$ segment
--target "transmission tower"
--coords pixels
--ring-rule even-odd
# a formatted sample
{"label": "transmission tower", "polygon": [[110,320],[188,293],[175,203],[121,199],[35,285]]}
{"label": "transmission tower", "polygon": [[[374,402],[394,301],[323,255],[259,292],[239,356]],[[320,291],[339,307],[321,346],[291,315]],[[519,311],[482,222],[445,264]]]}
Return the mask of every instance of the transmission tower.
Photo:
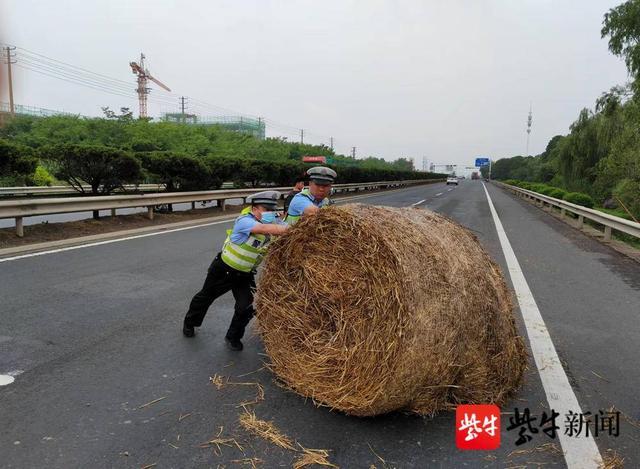
{"label": "transmission tower", "polygon": [[532,107],[530,103],[530,109],[528,114],[527,123],[527,131],[526,129],[527,134],[526,149],[526,156],[529,156],[529,150],[530,136],[532,124]]}

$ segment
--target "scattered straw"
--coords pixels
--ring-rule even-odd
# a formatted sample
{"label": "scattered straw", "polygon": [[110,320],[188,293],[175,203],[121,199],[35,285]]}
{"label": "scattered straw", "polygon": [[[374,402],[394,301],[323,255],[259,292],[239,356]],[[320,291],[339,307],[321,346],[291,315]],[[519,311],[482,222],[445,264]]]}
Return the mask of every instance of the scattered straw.
{"label": "scattered straw", "polygon": [[602,462],[599,466],[599,469],[622,469],[624,466],[624,460],[615,450],[609,449],[605,451]]}
{"label": "scattered straw", "polygon": [[370,450],[376,457],[376,458],[380,460],[385,467],[386,465],[386,461],[377,453],[373,450],[372,446],[368,443],[367,444]]}
{"label": "scattered straw", "polygon": [[210,382],[215,385],[217,389],[222,389],[225,385],[223,377],[220,375],[216,374],[212,377],[210,377]]}
{"label": "scattered straw", "polygon": [[610,383],[610,381],[599,374],[592,370],[591,369],[591,373],[602,380],[606,382]]}
{"label": "scattered straw", "polygon": [[167,398],[169,396],[165,396],[151,401],[138,407],[138,409],[140,409],[145,408],[150,406]]}
{"label": "scattered straw", "polygon": [[311,465],[317,465],[334,468],[338,468],[339,467],[329,462],[328,457],[329,455],[327,450],[321,449],[311,449],[305,448],[300,445],[302,454],[293,464],[293,469],[299,469],[304,468]]}
{"label": "scattered straw", "polygon": [[533,448],[517,450],[511,452],[507,455],[507,459],[515,456],[519,456],[528,454],[545,452],[549,452],[553,454],[563,454],[562,450],[554,443],[546,443]]}
{"label": "scattered straw", "polygon": [[183,415],[182,413],[179,417],[178,422],[180,422],[185,419],[192,415],[193,413],[191,412]]}
{"label": "scattered straw", "polygon": [[245,401],[237,405],[237,407],[245,407],[249,405],[254,405],[264,400],[264,388],[260,383],[256,382],[238,382],[230,381],[228,377],[224,377],[220,375],[216,374],[212,377],[210,377],[210,382],[215,385],[218,390],[225,388],[227,386],[251,386],[255,387],[257,392],[254,400],[250,401]]}
{"label": "scattered straw", "polygon": [[240,375],[236,376],[239,378],[245,377],[250,375],[253,374],[258,373],[267,368],[264,366],[256,370]]}
{"label": "scattered straw", "polygon": [[314,217],[303,219],[270,245],[256,295],[256,311],[260,333],[270,360],[270,368],[291,388],[314,401],[352,415],[366,416],[401,410],[427,415],[463,403],[504,403],[521,384],[527,360],[523,339],[517,335],[510,292],[499,267],[493,262],[472,233],[448,218],[427,210],[349,204],[320,211]]}
{"label": "scattered straw", "polygon": [[257,418],[254,412],[250,412],[246,410],[240,415],[239,420],[242,427],[249,432],[274,444],[282,448],[295,451],[292,440],[287,436],[281,433],[273,423],[261,420]]}
{"label": "scattered straw", "polygon": [[141,467],[141,469],[149,469],[154,467],[157,466],[157,463],[153,463],[153,464],[146,465]]}
{"label": "scattered straw", "polygon": [[245,458],[243,459],[239,459],[230,461],[233,463],[239,464],[243,466],[251,466],[252,469],[256,469],[258,465],[262,465],[264,461],[258,458]]}
{"label": "scattered straw", "polygon": [[222,453],[222,447],[235,447],[239,450],[244,453],[243,447],[239,444],[235,438],[223,438],[222,435],[223,431],[223,427],[221,426],[218,433],[216,437],[206,442],[199,445],[200,448],[213,448],[214,453],[219,457]]}

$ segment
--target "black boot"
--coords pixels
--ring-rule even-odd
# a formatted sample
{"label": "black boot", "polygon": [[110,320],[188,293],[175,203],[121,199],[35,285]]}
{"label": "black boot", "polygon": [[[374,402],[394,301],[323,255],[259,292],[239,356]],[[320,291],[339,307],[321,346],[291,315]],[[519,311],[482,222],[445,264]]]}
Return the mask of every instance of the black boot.
{"label": "black boot", "polygon": [[242,351],[243,349],[243,345],[240,339],[231,339],[227,337],[225,337],[225,341],[229,349],[235,351]]}
{"label": "black boot", "polygon": [[185,322],[183,325],[183,332],[184,336],[189,337],[194,337],[195,335],[195,331],[194,327],[189,325]]}

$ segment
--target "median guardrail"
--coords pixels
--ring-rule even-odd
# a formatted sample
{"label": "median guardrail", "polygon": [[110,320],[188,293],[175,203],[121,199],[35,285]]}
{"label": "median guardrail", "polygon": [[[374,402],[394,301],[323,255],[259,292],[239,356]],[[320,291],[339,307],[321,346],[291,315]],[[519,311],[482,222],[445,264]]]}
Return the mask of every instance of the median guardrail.
{"label": "median guardrail", "polygon": [[[36,196],[71,194],[76,194],[80,192],[71,186],[23,186],[19,187],[0,187],[0,197]],[[165,184],[140,184],[136,185],[127,185],[123,186],[125,191],[156,192],[160,192],[165,190]],[[91,186],[83,185],[84,192],[91,193]]]}
{"label": "median guardrail", "polygon": [[567,212],[571,213],[577,216],[577,229],[583,229],[585,219],[598,223],[604,227],[604,241],[610,241],[612,237],[612,232],[616,231],[640,238],[640,224],[633,221],[611,215],[562,200],[551,197],[532,191],[524,189],[497,181],[491,181],[495,184],[535,204],[544,209],[553,210],[554,207],[560,209],[560,214],[562,218],[566,217]]}
{"label": "median guardrail", "polygon": [[[116,216],[117,209],[146,207],[148,218],[153,219],[154,207],[161,205],[184,203],[191,203],[194,209],[196,202],[204,202],[217,201],[217,205],[224,211],[227,199],[243,199],[244,203],[247,197],[261,189],[252,188],[241,189],[143,194],[47,198],[37,198],[0,201],[0,218],[15,218],[16,235],[20,237],[24,236],[23,218],[36,216],[80,212],[87,212],[105,210],[111,210],[111,216]],[[337,184],[333,187],[337,193],[365,190],[373,190],[408,186],[443,181],[440,179],[425,180],[383,181],[364,183]],[[284,192],[290,191],[290,187],[272,187],[268,189]]]}

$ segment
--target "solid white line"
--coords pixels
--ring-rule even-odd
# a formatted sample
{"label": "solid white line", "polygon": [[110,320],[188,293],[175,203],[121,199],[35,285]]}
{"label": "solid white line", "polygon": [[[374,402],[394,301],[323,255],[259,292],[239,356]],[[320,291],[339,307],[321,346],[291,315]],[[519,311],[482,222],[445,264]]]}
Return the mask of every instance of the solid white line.
{"label": "solid white line", "polygon": [[[550,407],[559,413],[562,420],[569,411],[580,414],[581,408],[565,373],[547,328],[506,234],[486,187],[483,182],[484,189],[516,294],[530,343],[532,352]],[[573,469],[598,468],[602,461],[597,445],[592,437],[570,437],[564,434],[562,427],[558,434],[568,468]]]}
{"label": "solid white line", "polygon": [[0,263],[26,258],[33,257],[62,252],[97,246],[115,243],[124,241],[153,236],[176,232],[214,225],[224,223],[229,223],[235,220],[232,218],[217,221],[204,224],[185,227],[155,232],[108,240],[84,244],[66,247],[47,251],[43,251],[21,255],[11,257],[1,258]]}
{"label": "solid white line", "polygon": [[15,381],[15,377],[10,375],[0,375],[0,386],[5,386],[11,384]]}
{"label": "solid white line", "polygon": [[420,201],[410,205],[415,206],[422,204],[424,202],[425,202],[426,199],[422,199],[424,200],[420,200]]}
{"label": "solid white line", "polygon": [[437,193],[436,196],[439,196],[443,194],[442,191],[441,193]]}

